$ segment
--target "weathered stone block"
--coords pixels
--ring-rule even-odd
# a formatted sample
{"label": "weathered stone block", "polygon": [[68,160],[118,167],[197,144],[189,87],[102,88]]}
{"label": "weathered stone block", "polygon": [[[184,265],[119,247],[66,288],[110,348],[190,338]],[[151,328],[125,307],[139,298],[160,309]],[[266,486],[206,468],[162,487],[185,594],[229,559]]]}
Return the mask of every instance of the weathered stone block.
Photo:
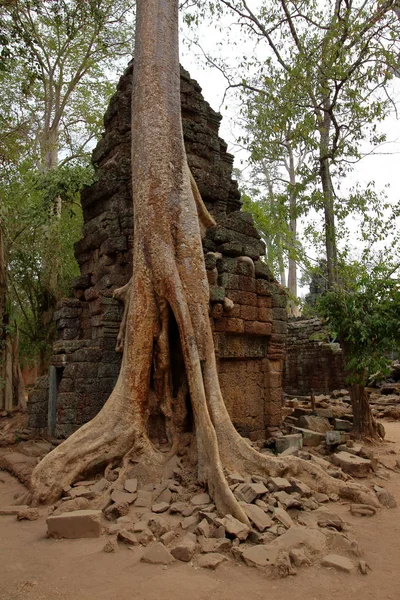
{"label": "weathered stone block", "polygon": [[70,512],[55,516],[51,516],[47,518],[47,533],[48,537],[73,539],[78,538],[88,538],[99,537],[101,532],[101,510],[80,510]]}

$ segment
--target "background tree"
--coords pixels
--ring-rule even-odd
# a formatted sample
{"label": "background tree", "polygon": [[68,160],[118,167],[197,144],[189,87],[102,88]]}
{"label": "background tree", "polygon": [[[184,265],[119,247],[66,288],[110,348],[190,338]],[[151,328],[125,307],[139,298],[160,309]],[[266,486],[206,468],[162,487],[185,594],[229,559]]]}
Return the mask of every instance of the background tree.
{"label": "background tree", "polygon": [[74,0],[16,0],[3,3],[0,9],[0,39],[3,43],[0,65],[0,190],[4,237],[4,251],[9,282],[8,291],[21,328],[22,342],[27,357],[39,351],[41,367],[46,365],[45,359],[53,335],[52,314],[59,298],[65,293],[77,268],[73,255],[72,244],[78,238],[82,220],[79,204],[79,188],[91,181],[90,152],[92,142],[101,136],[103,116],[109,97],[114,90],[114,74],[121,57],[131,54],[133,46],[132,25],[134,2],[126,0],[89,0],[85,2]]}
{"label": "background tree", "polygon": [[400,288],[399,279],[394,275],[398,270],[398,266],[391,268],[386,264],[379,264],[369,271],[360,269],[360,265],[354,265],[352,271],[352,284],[328,292],[318,300],[318,311],[326,320],[328,326],[340,342],[343,352],[348,381],[350,385],[350,393],[353,412],[353,431],[357,436],[365,438],[378,438],[382,431],[373,417],[369,404],[369,395],[365,388],[372,378],[378,381],[390,373],[388,353],[398,349],[400,345],[399,321],[400,317]]}
{"label": "background tree", "polygon": [[289,121],[292,125],[295,142],[301,138],[308,153],[306,178],[316,182],[316,193],[312,196],[314,208],[323,211],[329,288],[338,284],[338,255],[336,225],[337,207],[342,210],[348,199],[339,192],[339,183],[361,157],[361,145],[367,141],[374,147],[385,139],[377,132],[377,125],[393,107],[386,93],[397,68],[400,38],[400,24],[394,11],[397,1],[356,0],[352,2],[308,0],[301,2],[296,0],[262,1],[255,10],[244,0],[222,0],[218,3],[201,1],[196,4],[204,13],[208,8],[214,13],[218,11],[237,16],[239,25],[248,39],[255,39],[260,60],[244,58],[236,71],[241,69],[242,79],[232,78],[231,85],[248,91],[248,102],[253,103],[256,122],[262,122],[263,111],[276,116],[269,120],[272,140],[275,122],[278,139],[283,130],[282,121]]}

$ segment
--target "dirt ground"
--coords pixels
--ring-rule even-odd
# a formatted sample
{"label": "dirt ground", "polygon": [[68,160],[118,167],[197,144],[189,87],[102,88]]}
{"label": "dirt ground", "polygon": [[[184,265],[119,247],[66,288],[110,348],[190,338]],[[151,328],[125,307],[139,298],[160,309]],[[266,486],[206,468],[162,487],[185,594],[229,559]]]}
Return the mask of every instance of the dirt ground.
{"label": "dirt ground", "polygon": [[[372,570],[367,576],[342,574],[336,571],[317,566],[298,569],[298,574],[281,580],[270,580],[259,571],[234,562],[224,563],[214,572],[179,562],[167,567],[141,563],[136,550],[122,548],[113,555],[101,552],[107,538],[84,540],[54,540],[45,538],[45,508],[40,520],[32,522],[25,521],[17,522],[13,516],[0,516],[0,600],[188,600],[276,600],[332,600],[347,598],[354,600],[399,600],[400,544],[400,509],[383,509],[374,517],[359,518],[350,515],[348,503],[337,503],[331,507],[352,526],[352,533],[363,550],[363,559],[367,561]],[[393,467],[400,454],[400,423],[386,423],[387,441],[379,448],[379,455],[385,464]],[[12,504],[14,495],[24,489],[9,473],[0,472],[0,505]],[[400,475],[387,470],[390,481],[375,480],[378,484],[383,485],[394,495],[400,506]]]}

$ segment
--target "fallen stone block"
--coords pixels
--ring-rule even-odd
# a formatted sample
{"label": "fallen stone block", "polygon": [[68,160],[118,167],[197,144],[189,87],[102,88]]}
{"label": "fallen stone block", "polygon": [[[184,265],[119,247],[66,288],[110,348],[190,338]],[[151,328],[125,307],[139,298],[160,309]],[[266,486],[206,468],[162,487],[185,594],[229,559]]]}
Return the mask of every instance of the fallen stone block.
{"label": "fallen stone block", "polygon": [[340,452],[333,455],[332,458],[332,462],[336,465],[340,467],[344,472],[354,477],[360,478],[367,477],[371,469],[371,461],[349,453],[350,452]]}
{"label": "fallen stone block", "polygon": [[243,503],[242,505],[243,509],[250,521],[260,532],[263,532],[274,524],[270,516],[268,516],[262,508],[256,505],[252,504]]}
{"label": "fallen stone block", "polygon": [[38,510],[34,508],[29,508],[29,507],[18,511],[17,516],[17,520],[25,520],[34,521],[38,519],[40,515]]}
{"label": "fallen stone block", "polygon": [[290,516],[283,508],[279,507],[278,507],[274,509],[273,518],[283,524],[287,529],[294,526],[294,523]]}
{"label": "fallen stone block", "polygon": [[296,427],[296,432],[301,433],[303,440],[303,446],[315,447],[326,441],[325,440],[325,433],[321,433],[313,431],[308,429]]}
{"label": "fallen stone block", "polygon": [[181,561],[185,562],[189,562],[193,557],[195,553],[196,547],[196,543],[192,540],[188,539],[184,539],[171,549],[171,553],[173,557]]}
{"label": "fallen stone block", "polygon": [[160,542],[158,542],[148,547],[140,559],[144,562],[152,564],[160,564],[167,565],[172,563],[175,559],[165,546]]}
{"label": "fallen stone block", "polygon": [[269,491],[271,492],[284,491],[288,492],[292,491],[292,487],[290,482],[285,478],[279,477],[269,478],[267,485]]}
{"label": "fallen stone block", "polygon": [[122,529],[118,532],[117,536],[118,540],[125,544],[135,546],[139,545],[136,535],[125,529]]}
{"label": "fallen stone block", "polygon": [[124,484],[124,488],[127,492],[131,493],[135,493],[137,492],[138,482],[136,478],[129,478],[131,479],[127,479]]}
{"label": "fallen stone block", "polygon": [[222,563],[228,560],[227,557],[218,553],[209,553],[201,555],[198,559],[198,566],[204,568],[208,568],[214,570]]}
{"label": "fallen stone block", "polygon": [[244,541],[248,537],[250,530],[248,526],[242,523],[231,515],[226,515],[225,517],[216,519],[216,523],[222,525],[225,529],[226,533],[230,536],[235,537],[242,541]]}
{"label": "fallen stone block", "polygon": [[66,539],[87,538],[92,538],[99,537],[101,532],[101,516],[102,514],[100,510],[80,510],[61,514],[63,515],[52,516],[48,517],[46,522],[48,528],[47,533],[48,537],[53,537],[57,539],[66,538]]}
{"label": "fallen stone block", "polygon": [[275,447],[276,451],[280,454],[287,450],[292,449],[296,451],[302,448],[303,443],[301,434],[288,434],[276,439],[275,443]]}
{"label": "fallen stone block", "polygon": [[350,432],[353,426],[351,422],[345,419],[339,419],[337,417],[334,421],[334,426],[336,430],[341,431]]}
{"label": "fallen stone block", "polygon": [[326,432],[331,430],[332,427],[328,419],[324,417],[311,415],[304,415],[299,418],[297,423],[299,427],[308,430],[325,434]]}
{"label": "fallen stone block", "polygon": [[18,514],[21,510],[28,509],[28,505],[21,505],[17,506],[4,506],[0,507],[0,515],[5,516],[14,516]]}
{"label": "fallen stone block", "polygon": [[355,572],[355,566],[350,559],[342,556],[338,555],[331,554],[324,557],[321,563],[323,567],[333,568],[343,572],[350,573]]}
{"label": "fallen stone block", "polygon": [[211,500],[209,495],[206,493],[201,493],[203,494],[198,494],[192,497],[190,501],[194,506],[198,506],[210,504]]}

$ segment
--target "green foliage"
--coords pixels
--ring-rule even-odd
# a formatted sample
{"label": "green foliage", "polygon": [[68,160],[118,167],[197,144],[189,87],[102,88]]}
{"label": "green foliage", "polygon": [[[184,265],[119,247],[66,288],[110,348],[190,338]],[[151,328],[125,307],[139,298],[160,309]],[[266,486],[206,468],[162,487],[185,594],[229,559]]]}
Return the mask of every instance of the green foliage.
{"label": "green foliage", "polygon": [[[93,181],[93,173],[91,169],[78,166],[70,166],[52,170],[49,174],[38,175],[29,168],[21,175],[9,179],[7,183],[0,186],[0,223],[3,232],[9,291],[9,305],[10,322],[16,321],[20,331],[20,353],[25,362],[47,353],[55,333],[54,325],[51,321],[52,311],[56,301],[62,295],[70,295],[72,280],[80,274],[73,252],[73,244],[80,238],[82,225],[82,212],[79,200],[81,188]],[[51,215],[49,199],[53,199],[52,193],[61,194],[61,214],[56,217]],[[58,290],[53,290],[49,278],[53,273],[57,274]]]}
{"label": "green foliage", "polygon": [[333,291],[329,291],[318,301],[317,308],[319,313],[325,320],[331,331],[332,335],[336,335],[344,348],[346,365],[349,376],[350,383],[364,384],[366,380],[388,374],[389,359],[386,354],[400,348],[400,281],[393,274],[399,270],[379,264],[370,271],[360,269],[357,277],[347,283],[347,287],[341,287]]}

